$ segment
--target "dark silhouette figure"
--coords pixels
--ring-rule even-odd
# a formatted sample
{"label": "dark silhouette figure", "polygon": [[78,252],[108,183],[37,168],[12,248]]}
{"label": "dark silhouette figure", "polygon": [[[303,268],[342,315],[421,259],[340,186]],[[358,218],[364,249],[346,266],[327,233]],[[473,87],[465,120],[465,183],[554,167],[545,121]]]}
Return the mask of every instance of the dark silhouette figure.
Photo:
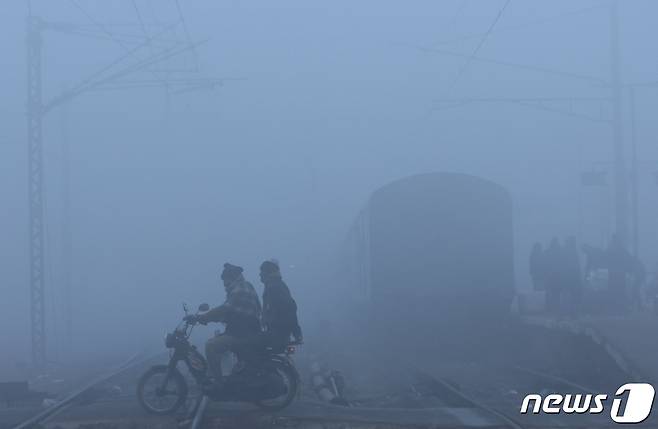
{"label": "dark silhouette figure", "polygon": [[297,319],[297,306],[295,301],[292,297],[289,288],[283,280],[281,274],[278,264],[272,261],[266,261],[261,264],[260,271],[260,278],[265,287],[262,298],[263,304],[263,311],[262,320],[265,331],[265,338],[268,345],[276,349],[285,347],[289,341],[292,334],[296,341],[302,342],[302,332]]}
{"label": "dark silhouette figure", "polygon": [[642,296],[646,281],[646,270],[644,264],[636,257],[630,254],[626,249],[623,242],[618,235],[614,234],[605,250],[583,244],[582,250],[585,255],[585,273],[588,274],[595,270],[606,269],[608,276],[607,293],[605,309],[609,311],[618,312],[626,311],[632,308],[638,310],[642,308],[643,302]]}
{"label": "dark silhouette figure", "polygon": [[627,309],[627,294],[626,275],[632,273],[633,263],[633,258],[625,248],[619,236],[615,234],[612,237],[607,250],[608,274],[608,284],[610,300],[612,307],[622,311]]}
{"label": "dark silhouette figure", "polygon": [[570,314],[574,314],[582,311],[582,299],[583,291],[581,267],[578,249],[575,237],[571,236],[567,238],[563,251],[563,264],[564,288],[568,295],[568,302],[564,303]]}
{"label": "dark silhouette figure", "polygon": [[245,280],[242,267],[226,263],[221,276],[226,293],[226,299],[223,304],[210,310],[206,313],[196,316],[187,316],[192,320],[205,324],[212,322],[226,324],[224,334],[214,336],[206,342],[206,353],[211,373],[216,383],[220,383],[222,376],[221,360],[224,354],[242,345],[247,344],[259,335],[260,329],[261,304],[258,296],[251,283]]}
{"label": "dark silhouette figure", "polygon": [[541,243],[537,242],[533,246],[530,254],[529,265],[529,270],[534,291],[538,291],[545,290],[546,282],[546,267],[544,250]]}
{"label": "dark silhouette figure", "polygon": [[635,310],[643,310],[643,290],[646,286],[647,278],[646,268],[643,262],[639,258],[633,257],[632,260],[632,278],[630,286],[630,301],[631,307]]}
{"label": "dark silhouette figure", "polygon": [[561,297],[563,290],[563,282],[564,278],[563,271],[563,257],[562,248],[557,237],[554,237],[545,253],[546,271],[546,311],[550,313],[556,313],[560,311],[561,303]]}
{"label": "dark silhouette figure", "polygon": [[608,256],[607,251],[599,248],[594,247],[590,245],[584,244],[581,249],[585,256],[585,273],[586,275],[596,270],[601,269],[608,269]]}

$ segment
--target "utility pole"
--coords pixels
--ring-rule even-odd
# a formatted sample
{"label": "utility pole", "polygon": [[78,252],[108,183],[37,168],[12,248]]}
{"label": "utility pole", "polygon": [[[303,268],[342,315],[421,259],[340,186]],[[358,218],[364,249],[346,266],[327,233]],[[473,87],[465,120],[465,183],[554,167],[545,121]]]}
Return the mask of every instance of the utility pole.
{"label": "utility pole", "polygon": [[633,256],[637,259],[639,259],[639,224],[638,189],[638,171],[637,148],[636,119],[636,106],[635,87],[631,86],[629,90],[630,92],[630,114],[631,136],[631,202],[632,224],[632,248]]}
{"label": "utility pole", "polygon": [[42,21],[29,13],[27,20],[27,116],[28,138],[28,157],[29,245],[29,263],[32,359],[35,366],[43,366],[46,360],[44,273],[43,184],[43,156],[42,135],[43,113],[41,63],[42,45]]}
{"label": "utility pole", "polygon": [[[162,87],[169,91],[172,86],[185,89],[213,88],[221,85],[225,79],[211,78],[183,78],[170,82],[158,78],[132,81],[125,78],[141,72],[148,71],[150,67],[183,53],[194,49],[200,44],[189,41],[174,43],[144,57],[137,54],[145,48],[151,48],[151,42],[158,39],[163,34],[147,35],[134,46],[129,46],[111,33],[101,24],[94,22],[101,30],[100,37],[109,38],[122,46],[126,52],[115,60],[72,87],[44,102],[42,95],[42,45],[44,29],[79,34],[81,28],[71,24],[46,22],[33,14],[31,5],[28,0],[27,35],[27,135],[28,157],[29,275],[32,361],[35,368],[43,367],[47,361],[46,347],[47,343],[45,318],[45,269],[44,221],[43,126],[44,116],[54,109],[89,91],[107,89],[111,90]],[[70,273],[65,273],[65,306],[70,312]],[[67,337],[73,332],[69,313],[65,320]],[[65,211],[68,206],[68,173],[65,173]],[[65,238],[64,252],[69,252],[70,239]],[[70,234],[68,222],[64,227],[65,234]],[[185,24],[181,14],[178,24]],[[86,30],[81,34],[94,36]],[[67,147],[63,157],[68,158]],[[132,63],[124,64],[132,58]],[[132,42],[140,39],[132,38]]]}
{"label": "utility pole", "polygon": [[70,152],[68,127],[69,123],[69,112],[68,105],[63,105],[61,112],[60,122],[61,132],[61,151],[62,173],[62,228],[61,232],[62,242],[62,257],[61,262],[62,264],[61,289],[63,293],[63,306],[64,328],[65,337],[64,350],[65,354],[71,354],[73,347],[73,315],[72,294],[72,235],[70,217],[71,208],[70,187]]}
{"label": "utility pole", "polygon": [[623,141],[622,110],[622,87],[620,63],[618,0],[611,0],[609,11],[610,25],[610,49],[612,116],[613,146],[614,165],[615,231],[624,244],[628,242],[628,194]]}

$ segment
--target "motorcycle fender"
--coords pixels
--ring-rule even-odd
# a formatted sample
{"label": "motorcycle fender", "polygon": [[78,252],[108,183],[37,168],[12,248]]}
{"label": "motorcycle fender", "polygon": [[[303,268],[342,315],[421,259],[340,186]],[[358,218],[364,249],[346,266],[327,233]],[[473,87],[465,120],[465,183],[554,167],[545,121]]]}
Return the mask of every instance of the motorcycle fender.
{"label": "motorcycle fender", "polygon": [[176,365],[176,361],[171,360],[167,365],[154,365],[150,368],[152,369],[161,368],[166,368],[167,374],[166,378],[163,381],[163,387],[166,382],[166,381],[171,379],[171,378],[176,376],[177,374],[182,376],[179,371]]}
{"label": "motorcycle fender", "polygon": [[301,390],[302,386],[301,377],[294,364],[292,360],[288,356],[284,356],[276,355],[271,358],[271,361],[281,364],[291,371],[295,378],[297,382],[298,389],[297,393],[297,397],[301,397]]}

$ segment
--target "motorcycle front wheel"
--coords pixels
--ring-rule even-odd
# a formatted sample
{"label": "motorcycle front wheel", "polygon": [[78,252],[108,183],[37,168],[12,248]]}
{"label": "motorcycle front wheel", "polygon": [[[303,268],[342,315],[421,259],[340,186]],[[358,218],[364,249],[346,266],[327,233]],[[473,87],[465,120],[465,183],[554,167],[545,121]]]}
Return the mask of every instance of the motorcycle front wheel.
{"label": "motorcycle front wheel", "polygon": [[185,403],[187,397],[188,389],[185,379],[179,371],[175,369],[170,373],[167,365],[158,365],[150,368],[147,372],[143,374],[138,383],[137,390],[137,397],[140,404],[148,413],[159,415],[165,415],[174,413],[177,410]]}
{"label": "motorcycle front wheel", "polygon": [[271,370],[276,372],[283,381],[285,388],[285,393],[273,398],[255,401],[256,406],[269,411],[277,411],[285,408],[292,402],[297,394],[299,386],[299,380],[296,371],[292,367],[277,361],[272,363],[272,367]]}

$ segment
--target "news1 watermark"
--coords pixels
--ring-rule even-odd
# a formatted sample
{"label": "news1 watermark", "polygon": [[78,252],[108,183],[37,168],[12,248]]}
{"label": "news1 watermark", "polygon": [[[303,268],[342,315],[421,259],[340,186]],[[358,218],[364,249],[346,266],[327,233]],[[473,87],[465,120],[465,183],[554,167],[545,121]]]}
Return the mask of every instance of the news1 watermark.
{"label": "news1 watermark", "polygon": [[[543,397],[539,394],[527,394],[523,400],[520,411],[521,414],[600,414],[606,411],[606,407],[610,402],[607,394],[564,394],[552,393]],[[651,413],[656,389],[649,383],[627,383],[618,388],[615,394],[611,397],[612,401],[609,413],[612,420],[617,423],[632,424],[640,423],[647,419]]]}

